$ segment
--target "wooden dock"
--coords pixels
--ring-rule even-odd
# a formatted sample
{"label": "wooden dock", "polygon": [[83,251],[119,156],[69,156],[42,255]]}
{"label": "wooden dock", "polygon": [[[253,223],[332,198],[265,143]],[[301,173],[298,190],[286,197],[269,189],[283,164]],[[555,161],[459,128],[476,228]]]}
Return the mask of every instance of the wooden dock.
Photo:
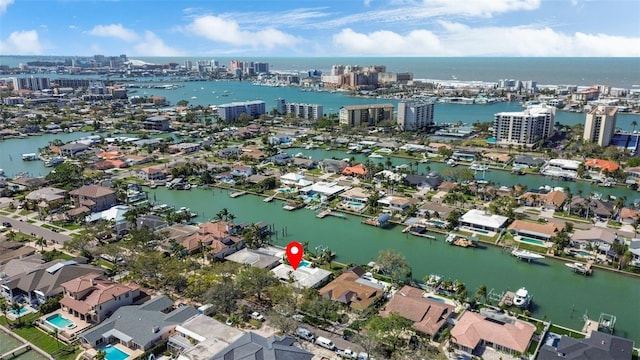
{"label": "wooden dock", "polygon": [[324,209],[316,215],[316,217],[321,218],[323,218],[327,216],[332,216],[344,219],[346,219],[346,217],[343,213],[335,212],[334,212],[330,209]]}
{"label": "wooden dock", "polygon": [[229,196],[232,198],[240,197],[241,196],[247,194],[247,191],[240,191],[232,193]]}
{"label": "wooden dock", "polygon": [[511,306],[513,305],[513,301],[515,297],[515,293],[511,291],[506,291],[502,297],[499,302],[499,307],[506,306]]}
{"label": "wooden dock", "polygon": [[21,354],[30,350],[31,350],[31,345],[27,343],[20,346],[1,355],[0,356],[0,360],[9,359],[13,358]]}
{"label": "wooden dock", "polygon": [[268,203],[274,200],[274,199],[276,195],[275,194],[273,195],[268,197],[263,200],[263,202]]}

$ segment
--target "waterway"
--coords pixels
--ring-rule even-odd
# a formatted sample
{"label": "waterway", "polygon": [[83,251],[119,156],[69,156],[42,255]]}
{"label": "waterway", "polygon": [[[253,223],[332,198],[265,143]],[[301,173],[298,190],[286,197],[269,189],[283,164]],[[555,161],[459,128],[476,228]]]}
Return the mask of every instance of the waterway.
{"label": "waterway", "polygon": [[[471,296],[481,283],[498,292],[526,287],[534,297],[533,315],[537,317],[550,320],[561,325],[579,329],[583,326],[582,316],[586,313],[592,318],[598,318],[601,312],[617,315],[616,334],[640,341],[639,315],[637,307],[640,296],[640,280],[596,269],[593,276],[585,277],[572,273],[562,262],[549,259],[533,264],[520,261],[498,248],[490,246],[476,249],[466,249],[447,245],[440,234],[435,241],[402,233],[400,227],[386,230],[361,224],[358,217],[348,215],[347,220],[331,217],[318,219],[313,211],[303,209],[291,212],[282,209],[283,202],[264,203],[260,197],[247,195],[232,199],[227,190],[213,189],[196,189],[189,191],[174,191],[164,188],[150,189],[150,197],[158,202],[188,207],[199,215],[195,221],[208,221],[224,207],[237,216],[236,222],[252,222],[265,221],[275,226],[279,233],[277,238],[273,238],[276,244],[285,245],[290,241],[310,242],[309,249],[326,246],[337,253],[337,260],[345,263],[364,264],[376,259],[382,249],[393,248],[405,255],[413,270],[413,278],[420,279],[429,274],[440,274],[447,278],[464,282]],[[286,236],[282,236],[282,228],[286,228]]]}
{"label": "waterway", "polygon": [[[22,345],[22,343],[12,336],[6,333],[0,329],[0,354],[3,354]],[[11,359],[28,360],[46,360],[46,358],[35,351],[31,350]]]}

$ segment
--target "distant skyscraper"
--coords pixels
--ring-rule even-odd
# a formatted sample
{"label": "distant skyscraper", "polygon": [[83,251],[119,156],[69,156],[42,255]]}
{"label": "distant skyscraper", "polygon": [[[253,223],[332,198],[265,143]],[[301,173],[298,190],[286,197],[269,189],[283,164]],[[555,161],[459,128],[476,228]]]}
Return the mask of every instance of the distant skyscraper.
{"label": "distant skyscraper", "polygon": [[286,109],[285,108],[286,101],[282,98],[279,98],[275,100],[275,105],[276,111],[280,114],[285,114]]}
{"label": "distant skyscraper", "polygon": [[398,105],[397,124],[405,131],[415,131],[426,130],[429,126],[433,124],[434,112],[434,103],[431,101],[417,101],[413,102],[400,102]]}
{"label": "distant skyscraper", "polygon": [[192,61],[190,60],[185,60],[184,62],[184,66],[187,71],[190,71],[192,69],[193,65]]}
{"label": "distant skyscraper", "polygon": [[611,142],[611,140],[615,131],[617,114],[617,107],[598,106],[586,114],[583,138],[586,141],[592,142],[604,147],[608,146]]}
{"label": "distant skyscraper", "polygon": [[550,136],[553,130],[555,114],[555,108],[542,104],[543,105],[531,106],[520,112],[503,112],[495,114],[494,127],[494,135],[498,145],[519,145],[532,146],[537,142]]}

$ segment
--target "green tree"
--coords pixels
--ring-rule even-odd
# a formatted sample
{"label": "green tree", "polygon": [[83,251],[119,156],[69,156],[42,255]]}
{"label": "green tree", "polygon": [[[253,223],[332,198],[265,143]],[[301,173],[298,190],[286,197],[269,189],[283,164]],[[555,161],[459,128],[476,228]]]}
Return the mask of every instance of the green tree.
{"label": "green tree", "polygon": [[[11,303],[10,308],[15,314],[21,314],[22,310],[24,309],[24,305],[22,303],[16,302],[15,301]],[[18,324],[21,325],[22,317],[23,316],[17,316]]]}
{"label": "green tree", "polygon": [[381,250],[376,261],[380,273],[390,277],[393,283],[397,285],[402,285],[406,283],[411,279],[412,271],[407,261],[405,256],[393,249]]}
{"label": "green tree", "polygon": [[476,293],[475,297],[476,301],[480,301],[478,300],[483,299],[486,304],[488,301],[487,295],[488,297],[487,289],[486,285],[482,284],[481,284],[476,291]]}
{"label": "green tree", "polygon": [[390,353],[392,354],[397,350],[405,346],[406,345],[407,333],[411,331],[413,327],[413,321],[412,321],[401,316],[396,313],[391,313],[388,317],[374,316],[369,322],[367,326],[367,330],[370,335],[377,339],[378,342],[387,346],[390,348]]}
{"label": "green tree", "polygon": [[106,358],[106,352],[104,350],[100,350],[94,355],[93,360],[105,360]]}
{"label": "green tree", "polygon": [[41,247],[41,252],[45,251],[44,250],[44,246],[46,246],[47,242],[45,238],[41,236],[35,240],[35,245]]}
{"label": "green tree", "polygon": [[84,184],[83,168],[79,165],[73,163],[65,162],[55,167],[45,178],[54,186],[63,188],[67,190],[75,188],[79,188]]}
{"label": "green tree", "polygon": [[176,104],[176,106],[182,107],[186,107],[189,103],[189,101],[182,99],[183,100],[179,100]]}
{"label": "green tree", "polygon": [[279,284],[278,280],[271,271],[262,268],[254,267],[248,267],[239,273],[236,279],[236,283],[237,285],[245,295],[254,295],[258,301],[262,301],[262,297],[263,293],[268,287],[275,286]]}
{"label": "green tree", "polygon": [[263,231],[254,223],[244,228],[243,231],[242,236],[244,240],[248,247],[252,249],[256,249],[261,247],[267,242],[268,238],[267,233]]}
{"label": "green tree", "polygon": [[7,318],[7,313],[10,308],[10,306],[6,298],[2,297],[0,297],[0,310],[3,314],[4,317]]}
{"label": "green tree", "polygon": [[242,296],[240,289],[235,285],[230,277],[224,276],[222,280],[211,287],[206,293],[204,297],[206,302],[212,304],[214,312],[225,314],[232,314],[237,308],[237,302]]}

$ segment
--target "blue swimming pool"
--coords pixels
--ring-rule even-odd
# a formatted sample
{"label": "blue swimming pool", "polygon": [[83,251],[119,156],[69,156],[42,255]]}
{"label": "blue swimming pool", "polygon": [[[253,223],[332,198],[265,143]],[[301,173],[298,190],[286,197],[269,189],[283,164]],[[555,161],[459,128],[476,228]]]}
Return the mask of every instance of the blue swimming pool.
{"label": "blue swimming pool", "polygon": [[29,311],[26,307],[22,308],[21,308],[19,312],[18,312],[12,309],[8,311],[16,317],[19,317],[23,315]]}
{"label": "blue swimming pool", "polygon": [[297,190],[289,189],[278,189],[278,192],[281,193],[292,193],[296,191]]}
{"label": "blue swimming pool", "polygon": [[438,302],[445,303],[445,300],[441,298],[437,297],[429,296],[427,296],[427,298]]}
{"label": "blue swimming pool", "polygon": [[60,314],[55,314],[46,318],[46,321],[50,324],[61,330],[74,328],[76,326],[74,322],[66,318]]}
{"label": "blue swimming pool", "polygon": [[545,242],[541,240],[533,239],[525,237],[521,237],[519,241],[524,242],[540,246],[544,246],[545,244]]}
{"label": "blue swimming pool", "polygon": [[305,260],[302,260],[298,266],[299,268],[302,267],[308,267],[312,264],[311,263]]}
{"label": "blue swimming pool", "polygon": [[348,206],[352,207],[356,207],[359,208],[365,206],[365,204],[354,202],[348,202]]}
{"label": "blue swimming pool", "polygon": [[100,349],[106,353],[105,358],[107,360],[123,360],[128,359],[129,355],[121,350],[113,346],[109,345]]}
{"label": "blue swimming pool", "polygon": [[578,255],[584,257],[588,257],[592,255],[589,252],[581,250],[573,250],[575,251],[571,251],[576,255]]}

